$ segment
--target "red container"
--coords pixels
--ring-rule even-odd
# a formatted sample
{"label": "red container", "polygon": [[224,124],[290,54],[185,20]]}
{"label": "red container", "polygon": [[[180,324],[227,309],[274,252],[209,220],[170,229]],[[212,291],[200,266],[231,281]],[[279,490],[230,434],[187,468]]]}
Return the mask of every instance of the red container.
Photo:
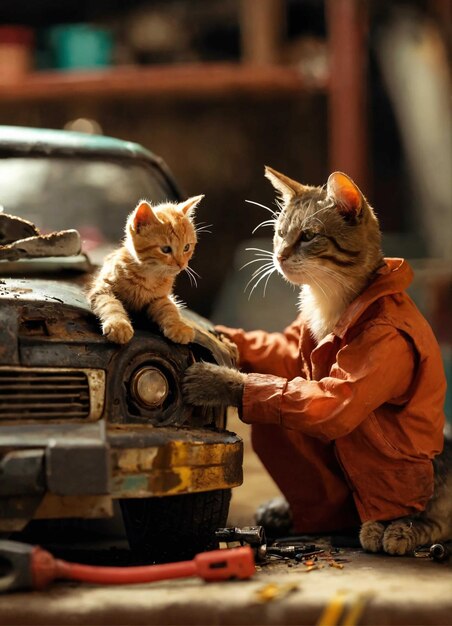
{"label": "red container", "polygon": [[34,38],[33,31],[28,27],[17,25],[0,25],[0,83],[8,83],[20,81],[32,68],[33,64],[33,57],[32,53]]}

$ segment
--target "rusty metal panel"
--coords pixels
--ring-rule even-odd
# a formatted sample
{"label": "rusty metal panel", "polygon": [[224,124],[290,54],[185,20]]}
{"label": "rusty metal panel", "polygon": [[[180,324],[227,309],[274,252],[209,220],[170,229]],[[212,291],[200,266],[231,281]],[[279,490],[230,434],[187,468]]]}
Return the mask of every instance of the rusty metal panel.
{"label": "rusty metal panel", "polygon": [[[4,363],[12,365],[19,365],[18,339],[18,317],[16,309],[13,305],[6,304],[0,307],[0,364]],[[0,298],[3,286],[3,281],[0,279]]]}
{"label": "rusty metal panel", "polygon": [[[240,485],[242,481],[243,444],[240,438],[230,433],[219,433],[201,429],[188,435],[184,430],[174,430],[167,438],[162,432],[160,438],[157,433],[148,433],[136,438],[135,446],[130,442],[131,447],[112,447],[112,495],[116,498],[161,496],[206,491],[214,489],[227,489]],[[136,447],[141,438],[142,445],[147,438],[147,446]],[[115,437],[116,444],[120,444],[120,437]],[[170,429],[154,429],[157,431]]]}
{"label": "rusty metal panel", "polygon": [[75,284],[56,280],[32,279],[5,278],[0,280],[0,300],[7,301],[42,304],[49,303],[57,303],[60,307],[60,312],[63,310],[62,305],[77,309],[93,318],[94,316],[84,294],[82,289]]}

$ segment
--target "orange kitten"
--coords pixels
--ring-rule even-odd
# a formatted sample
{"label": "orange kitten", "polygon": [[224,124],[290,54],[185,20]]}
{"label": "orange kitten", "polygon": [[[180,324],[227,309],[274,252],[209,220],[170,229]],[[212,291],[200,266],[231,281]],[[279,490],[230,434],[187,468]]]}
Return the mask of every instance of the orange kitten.
{"label": "orange kitten", "polygon": [[142,200],[127,219],[125,239],[121,247],[107,256],[88,293],[88,298],[93,311],[100,318],[103,334],[111,341],[122,344],[130,341],[134,332],[128,313],[143,311],[157,323],[166,337],[177,343],[188,343],[194,339],[194,330],[182,320],[178,307],[171,294],[176,275],[187,268],[197,242],[196,231],[192,220],[195,208],[204,196],[200,195],[178,204],[166,202],[154,207]]}

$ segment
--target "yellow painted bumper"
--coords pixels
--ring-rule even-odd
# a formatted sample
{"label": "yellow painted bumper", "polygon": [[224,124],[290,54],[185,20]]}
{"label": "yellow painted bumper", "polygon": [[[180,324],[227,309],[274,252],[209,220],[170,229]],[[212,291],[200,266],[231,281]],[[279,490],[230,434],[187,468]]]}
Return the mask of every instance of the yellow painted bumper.
{"label": "yellow painted bumper", "polygon": [[116,498],[126,498],[164,496],[221,489],[228,489],[242,484],[243,445],[242,440],[236,435],[227,431],[219,432],[203,429],[150,428],[146,426],[121,426],[109,427],[107,437],[110,445],[111,455],[111,497]]}

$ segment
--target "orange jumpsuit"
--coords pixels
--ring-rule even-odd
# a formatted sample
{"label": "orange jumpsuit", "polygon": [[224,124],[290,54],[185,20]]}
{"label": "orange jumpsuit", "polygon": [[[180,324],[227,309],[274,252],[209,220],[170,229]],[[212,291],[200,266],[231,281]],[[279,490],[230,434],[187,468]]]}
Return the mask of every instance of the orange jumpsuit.
{"label": "orange jumpsuit", "polygon": [[331,333],[317,344],[299,318],[282,333],[250,332],[220,327],[240,349],[240,368],[249,373],[245,387],[241,415],[244,422],[252,424],[253,447],[291,505],[296,530],[300,532],[324,532],[350,528],[368,520],[388,520],[423,510],[433,491],[432,458],[441,451],[443,442],[445,379],[440,350],[430,327],[405,291],[412,279],[412,269],[402,259],[386,259],[386,265],[362,294],[351,303]]}

